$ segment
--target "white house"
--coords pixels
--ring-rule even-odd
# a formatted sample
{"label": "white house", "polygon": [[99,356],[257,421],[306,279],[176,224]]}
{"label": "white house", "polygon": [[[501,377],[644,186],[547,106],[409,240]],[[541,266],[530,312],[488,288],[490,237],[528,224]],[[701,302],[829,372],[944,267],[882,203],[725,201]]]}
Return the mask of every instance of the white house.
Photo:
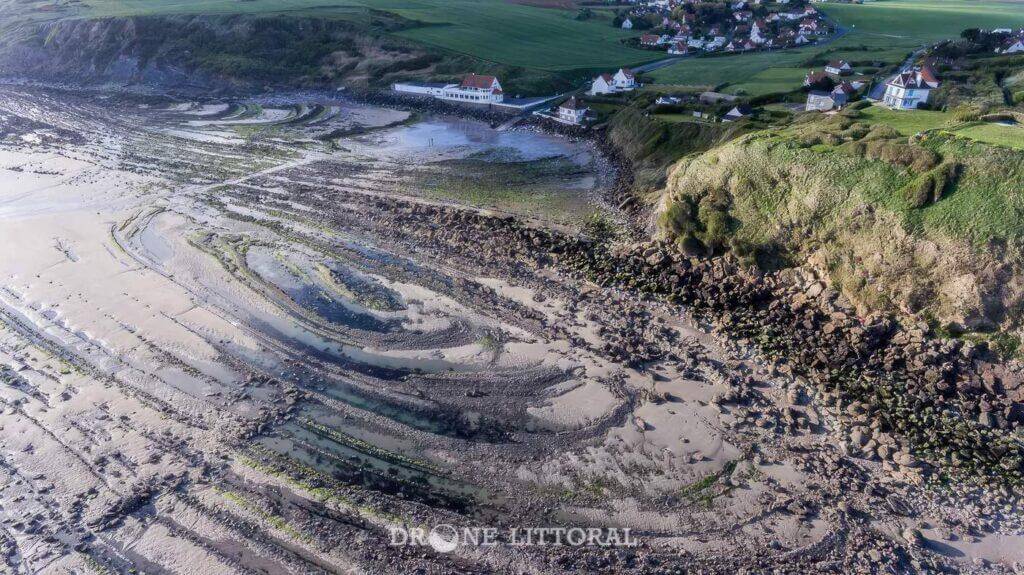
{"label": "white house", "polygon": [[494,104],[503,102],[503,93],[499,81],[493,76],[470,74],[463,78],[462,82],[457,84],[453,83],[446,84],[436,83],[396,83],[391,87],[396,92],[427,96],[449,101],[479,104]]}
{"label": "white house", "polygon": [[768,31],[768,27],[764,21],[758,20],[752,25],[750,33],[750,39],[756,43],[762,43],[767,39],[766,34]]}
{"label": "white house", "polygon": [[611,94],[615,92],[613,76],[610,74],[605,73],[598,76],[592,83],[591,89],[587,93],[591,95]]}
{"label": "white house", "polygon": [[902,110],[916,109],[920,104],[927,102],[931,90],[938,87],[939,83],[930,67],[926,65],[922,68],[900,73],[887,82],[883,101],[885,105],[893,109]]}
{"label": "white house", "polygon": [[705,51],[714,51],[719,49],[725,46],[727,39],[725,36],[716,36],[705,45]]}
{"label": "white house", "polygon": [[676,42],[669,47],[667,51],[668,55],[683,55],[687,54],[689,50],[687,45],[682,42]]}
{"label": "white house", "polygon": [[844,60],[832,60],[826,65],[825,70],[826,73],[834,75],[845,75],[852,72],[852,68],[850,64]]}
{"label": "white house", "polygon": [[620,68],[613,77],[614,85],[618,91],[629,91],[636,88],[636,82],[634,73],[629,68]]}
{"label": "white house", "polygon": [[446,100],[473,103],[499,103],[503,101],[503,93],[500,82],[493,76],[473,74],[466,75],[460,84],[452,84],[444,87],[439,99]]}
{"label": "white house", "polygon": [[730,122],[737,121],[750,116],[754,113],[749,107],[740,105],[733,108],[723,116],[722,122]]}
{"label": "white house", "polygon": [[623,29],[632,29],[633,25],[630,19],[627,18],[622,22],[621,27]]}
{"label": "white house", "polygon": [[[1014,39],[1008,43],[1006,47],[1002,49],[1001,53],[1005,54],[1009,54],[1020,53],[1024,52],[1024,39]],[[1001,52],[998,49],[997,52]]]}
{"label": "white house", "polygon": [[856,91],[853,85],[847,82],[843,82],[835,87],[831,92],[815,91],[811,91],[808,96],[805,108],[806,111],[828,111],[834,109],[840,109],[848,103],[850,98]]}
{"label": "white house", "polygon": [[636,86],[635,75],[628,68],[622,68],[613,75],[606,73],[599,75],[593,82],[588,94],[592,95],[609,94],[634,90]]}
{"label": "white house", "polygon": [[831,93],[822,91],[810,91],[808,95],[805,107],[805,111],[828,111],[833,109],[836,107],[836,103]]}
{"label": "white house", "polygon": [[587,113],[588,109],[579,102],[575,96],[570,98],[559,106],[558,111],[558,118],[562,121],[569,124],[578,125],[582,123]]}

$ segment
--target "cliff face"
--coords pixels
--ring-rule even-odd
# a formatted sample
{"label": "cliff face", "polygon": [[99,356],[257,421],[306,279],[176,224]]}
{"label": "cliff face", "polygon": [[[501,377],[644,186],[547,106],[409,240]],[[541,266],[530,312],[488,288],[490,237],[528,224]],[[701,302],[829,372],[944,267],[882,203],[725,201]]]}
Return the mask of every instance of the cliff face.
{"label": "cliff face", "polygon": [[1001,329],[1006,346],[1012,347],[1024,316],[1024,193],[1024,153],[975,143],[947,134],[934,134],[924,139],[904,138],[885,127],[858,122],[854,111],[846,116],[817,120],[774,133],[756,132],[675,164],[657,210],[658,234],[696,251],[729,252],[765,267],[809,266],[863,311],[878,309],[897,310],[949,329],[985,332]]}
{"label": "cliff face", "polygon": [[84,83],[109,82],[236,87],[286,84],[298,86],[335,83],[366,84],[388,81],[390,76],[429,72],[442,58],[414,45],[384,36],[384,31],[342,21],[282,16],[168,16],[62,20],[41,24],[17,42],[0,47],[0,74],[25,76],[63,82]]}

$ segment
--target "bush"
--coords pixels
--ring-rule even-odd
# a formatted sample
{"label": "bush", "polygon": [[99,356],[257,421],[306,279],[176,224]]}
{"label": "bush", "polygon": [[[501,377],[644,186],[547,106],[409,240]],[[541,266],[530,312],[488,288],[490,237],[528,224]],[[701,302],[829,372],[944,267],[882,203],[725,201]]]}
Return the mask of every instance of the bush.
{"label": "bush", "polygon": [[919,173],[927,171],[937,166],[941,159],[936,153],[920,146],[893,140],[876,140],[868,143],[866,153],[868,159],[884,161],[891,164],[910,168],[914,171]]}
{"label": "bush", "polygon": [[911,209],[918,209],[937,202],[941,199],[947,190],[954,184],[960,173],[961,167],[957,162],[947,162],[925,174],[913,182],[904,189],[904,197]]}
{"label": "bush", "polygon": [[952,114],[954,119],[958,122],[969,122],[978,120],[981,115],[981,111],[978,107],[967,104],[960,104],[953,109]]}

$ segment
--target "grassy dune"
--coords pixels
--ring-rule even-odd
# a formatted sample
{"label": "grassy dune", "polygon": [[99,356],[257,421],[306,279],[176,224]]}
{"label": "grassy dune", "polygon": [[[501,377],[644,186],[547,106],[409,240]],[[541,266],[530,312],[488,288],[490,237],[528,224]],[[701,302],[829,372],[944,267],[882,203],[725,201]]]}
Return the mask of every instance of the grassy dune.
{"label": "grassy dune", "polygon": [[679,162],[672,171],[658,212],[661,235],[718,252],[729,251],[767,266],[808,264],[830,277],[846,296],[865,309],[895,309],[971,329],[1018,328],[1024,320],[1024,281],[1020,264],[1024,235],[1024,151],[990,146],[940,128],[911,140],[901,133],[919,130],[931,116],[915,124],[902,119],[888,124],[874,111],[850,111],[834,118],[806,117],[789,128],[773,132],[757,132]]}

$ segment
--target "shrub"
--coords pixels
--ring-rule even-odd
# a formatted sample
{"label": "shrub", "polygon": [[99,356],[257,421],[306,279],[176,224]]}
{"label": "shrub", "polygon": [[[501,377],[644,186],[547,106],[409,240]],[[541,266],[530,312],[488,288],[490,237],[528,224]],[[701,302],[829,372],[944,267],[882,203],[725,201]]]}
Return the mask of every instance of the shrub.
{"label": "shrub", "polygon": [[904,198],[912,209],[918,209],[939,201],[950,187],[954,184],[960,173],[961,167],[957,162],[947,162],[923,175],[903,189]]}
{"label": "shrub", "polygon": [[884,161],[891,164],[910,168],[914,171],[919,173],[927,171],[938,165],[941,159],[936,153],[917,145],[894,140],[876,140],[868,143],[866,154],[867,159]]}
{"label": "shrub", "polygon": [[975,121],[979,119],[981,115],[981,111],[978,107],[967,104],[960,104],[953,109],[952,114],[954,119],[958,122],[966,122]]}
{"label": "shrub", "polygon": [[695,231],[696,227],[693,214],[694,210],[692,199],[688,197],[684,197],[671,202],[668,207],[659,217],[659,227],[666,233],[671,236],[683,236],[690,235]]}

